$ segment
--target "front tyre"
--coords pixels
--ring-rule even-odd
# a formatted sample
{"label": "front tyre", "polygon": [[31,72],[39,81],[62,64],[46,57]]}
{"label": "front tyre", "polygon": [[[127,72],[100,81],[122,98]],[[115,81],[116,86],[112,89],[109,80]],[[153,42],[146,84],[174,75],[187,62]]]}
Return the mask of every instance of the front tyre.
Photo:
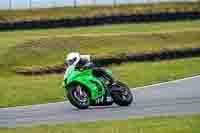
{"label": "front tyre", "polygon": [[117,105],[124,106],[128,106],[132,103],[133,99],[133,95],[132,95],[131,91],[126,85],[119,81],[118,81],[114,84],[116,85],[114,86],[119,88],[118,91],[115,91],[111,92],[112,97],[114,101]]}
{"label": "front tyre", "polygon": [[68,98],[71,104],[79,109],[86,109],[88,108],[90,103],[89,102],[89,96],[86,90],[82,85],[78,84],[72,84],[74,85],[70,85],[68,88],[67,98]]}

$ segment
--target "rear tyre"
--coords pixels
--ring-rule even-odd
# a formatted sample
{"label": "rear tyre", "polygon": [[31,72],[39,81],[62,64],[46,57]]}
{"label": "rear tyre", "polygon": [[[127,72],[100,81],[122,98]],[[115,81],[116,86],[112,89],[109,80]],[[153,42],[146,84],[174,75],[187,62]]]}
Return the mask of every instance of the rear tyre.
{"label": "rear tyre", "polygon": [[124,106],[128,106],[132,103],[133,99],[133,96],[130,90],[126,85],[121,82],[117,81],[116,84],[118,88],[119,86],[120,90],[121,91],[117,91],[111,92],[112,97],[114,101],[117,105]]}
{"label": "rear tyre", "polygon": [[86,89],[81,85],[79,84],[74,84],[70,86],[69,86],[67,91],[68,93],[67,92],[67,97],[72,105],[78,108],[79,109],[87,109],[89,106],[90,105],[89,100],[89,96]]}

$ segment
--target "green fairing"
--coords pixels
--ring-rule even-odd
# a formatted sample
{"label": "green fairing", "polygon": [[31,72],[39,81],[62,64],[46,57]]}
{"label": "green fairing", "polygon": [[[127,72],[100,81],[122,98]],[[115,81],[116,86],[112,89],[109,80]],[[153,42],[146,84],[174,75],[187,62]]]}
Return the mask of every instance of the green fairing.
{"label": "green fairing", "polygon": [[[90,100],[92,101],[96,101],[97,98],[105,95],[105,89],[103,85],[98,78],[97,78],[92,74],[92,70],[88,69],[89,70],[85,70],[81,72],[77,70],[75,70],[75,66],[69,66],[68,70],[65,73],[64,78],[64,82],[66,90],[67,91],[68,86],[73,83],[77,83],[77,82],[85,86],[88,91],[89,91],[91,95]],[[96,84],[97,83],[102,91],[100,92],[102,93],[99,93],[98,88]],[[110,74],[112,73],[110,70]]]}
{"label": "green fairing", "polygon": [[112,70],[108,69],[106,71],[111,77],[112,75]]}

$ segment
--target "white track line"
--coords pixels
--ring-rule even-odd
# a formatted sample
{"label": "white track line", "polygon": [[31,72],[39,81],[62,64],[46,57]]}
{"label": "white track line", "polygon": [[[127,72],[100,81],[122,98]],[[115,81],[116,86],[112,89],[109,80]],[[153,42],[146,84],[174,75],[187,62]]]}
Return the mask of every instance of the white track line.
{"label": "white track line", "polygon": [[189,77],[181,79],[170,81],[159,83],[145,86],[141,87],[131,88],[135,90],[138,89],[142,89],[146,88],[159,86],[167,84],[176,83],[183,81],[192,79],[200,77],[200,75],[196,75],[198,76]]}

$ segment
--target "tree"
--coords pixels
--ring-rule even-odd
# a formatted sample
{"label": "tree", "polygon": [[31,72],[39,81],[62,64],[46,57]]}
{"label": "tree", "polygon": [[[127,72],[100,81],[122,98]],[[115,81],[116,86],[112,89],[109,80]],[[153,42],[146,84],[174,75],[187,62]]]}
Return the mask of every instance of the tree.
{"label": "tree", "polygon": [[117,4],[117,0],[114,0],[113,3],[114,6],[118,5]]}
{"label": "tree", "polygon": [[93,0],[93,5],[96,5],[96,0]]}
{"label": "tree", "polygon": [[9,9],[12,9],[12,0],[9,0]]}
{"label": "tree", "polygon": [[29,7],[31,10],[32,6],[32,0],[29,0]]}
{"label": "tree", "polygon": [[77,7],[77,0],[74,0],[74,7]]}

